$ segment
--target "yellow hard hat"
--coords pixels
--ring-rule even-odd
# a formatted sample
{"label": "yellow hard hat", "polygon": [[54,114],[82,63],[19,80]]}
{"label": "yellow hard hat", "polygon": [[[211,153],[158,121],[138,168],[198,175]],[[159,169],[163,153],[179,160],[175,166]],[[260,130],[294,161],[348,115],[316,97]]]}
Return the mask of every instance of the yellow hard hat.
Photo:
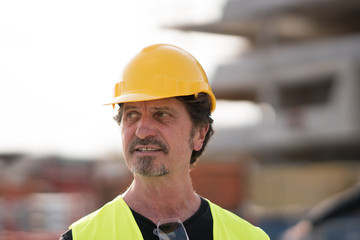
{"label": "yellow hard hat", "polygon": [[145,101],[173,97],[191,95],[196,95],[201,92],[207,93],[211,99],[211,112],[215,111],[216,99],[211,89],[206,75],[202,67],[196,59],[191,54],[180,48],[172,45],[164,44],[157,44],[145,48],[132,59],[124,69],[121,81],[116,84],[114,88],[113,99],[104,105],[112,104],[114,107],[117,103]]}

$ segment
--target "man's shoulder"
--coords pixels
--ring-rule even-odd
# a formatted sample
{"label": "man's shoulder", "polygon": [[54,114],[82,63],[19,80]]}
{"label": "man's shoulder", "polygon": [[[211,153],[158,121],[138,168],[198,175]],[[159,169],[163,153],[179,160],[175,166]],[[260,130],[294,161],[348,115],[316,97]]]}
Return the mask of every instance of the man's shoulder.
{"label": "man's shoulder", "polygon": [[[262,239],[266,240],[270,238],[267,235],[263,230],[258,227],[253,225],[239,216],[209,201],[211,212],[213,216],[214,225],[216,230],[220,235],[224,236],[225,232],[228,234],[232,234],[235,236],[243,236],[247,239]],[[230,235],[227,239],[234,239]]]}
{"label": "man's shoulder", "polygon": [[233,223],[244,224],[251,224],[239,216],[232,212],[226,209],[225,209],[218,205],[209,201],[210,208],[212,213],[212,215],[216,215],[216,216],[221,218],[222,219],[229,221]]}
{"label": "man's shoulder", "polygon": [[138,228],[135,220],[130,209],[120,195],[116,198],[99,209],[82,218],[71,225],[72,234],[75,239],[113,239],[114,235],[118,239],[141,239],[137,237],[142,235]]}
{"label": "man's shoulder", "polygon": [[119,206],[121,207],[116,209],[118,210],[118,211],[122,209],[127,210],[126,208],[124,209],[125,205],[126,207],[127,205],[123,203],[123,200],[120,195],[114,199],[95,211],[83,217],[77,221],[72,224],[71,227],[72,228],[76,225],[82,224],[83,223],[87,225],[88,224],[95,219],[100,218],[104,215],[113,214],[114,214],[114,207]]}

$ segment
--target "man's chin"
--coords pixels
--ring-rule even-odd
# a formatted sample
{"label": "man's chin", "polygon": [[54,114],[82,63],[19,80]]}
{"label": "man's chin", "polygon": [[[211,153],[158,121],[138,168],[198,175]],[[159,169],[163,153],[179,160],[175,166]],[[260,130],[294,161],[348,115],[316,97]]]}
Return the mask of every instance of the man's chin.
{"label": "man's chin", "polygon": [[153,169],[141,169],[133,168],[132,171],[135,174],[145,177],[161,177],[166,175],[170,172],[165,168],[161,168],[157,169],[151,168]]}
{"label": "man's chin", "polygon": [[167,168],[166,168],[164,164],[160,164],[158,165],[154,163],[155,159],[156,158],[151,156],[147,156],[145,157],[137,157],[136,160],[136,165],[131,168],[131,171],[135,174],[136,174],[147,177],[160,177],[168,174],[169,172]]}
{"label": "man's chin", "polygon": [[156,172],[137,172],[135,173],[141,176],[146,177],[152,178],[159,177],[161,177],[166,175],[169,173],[166,171],[158,171]]}

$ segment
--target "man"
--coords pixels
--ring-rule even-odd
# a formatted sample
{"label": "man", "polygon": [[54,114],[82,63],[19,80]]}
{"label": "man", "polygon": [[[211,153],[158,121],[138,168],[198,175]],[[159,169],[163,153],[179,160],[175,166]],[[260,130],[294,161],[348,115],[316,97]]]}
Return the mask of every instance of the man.
{"label": "man", "polygon": [[[100,209],[72,224],[69,231],[62,236],[62,240],[117,239],[227,239],[270,239],[261,229],[253,226],[239,217],[225,210],[196,194],[193,189],[190,177],[190,168],[201,154],[213,132],[211,114],[215,108],[215,97],[211,90],[204,70],[194,57],[182,49],[171,45],[159,44],[145,48],[133,58],[124,70],[122,80],[115,85],[114,97],[109,104],[119,104],[118,114],[115,119],[121,127],[123,151],[126,163],[133,174],[134,178],[127,191],[110,202]],[[168,231],[165,226],[176,226]],[[172,222],[167,224],[162,224],[163,220]]]}

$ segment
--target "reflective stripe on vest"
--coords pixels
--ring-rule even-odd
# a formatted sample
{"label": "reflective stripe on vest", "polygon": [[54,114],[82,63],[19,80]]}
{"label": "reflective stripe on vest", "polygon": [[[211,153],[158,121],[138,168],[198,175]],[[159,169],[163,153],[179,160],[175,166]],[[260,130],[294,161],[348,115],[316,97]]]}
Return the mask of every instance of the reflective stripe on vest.
{"label": "reflective stripe on vest", "polygon": [[[143,239],[141,232],[136,222],[130,209],[120,195],[112,201],[108,203],[98,210],[84,217],[71,225],[73,240],[122,240],[139,240]],[[211,211],[213,219],[213,232],[214,240],[235,240],[239,239],[250,240],[267,240],[270,238],[259,228],[255,227],[249,223],[232,213],[214,204],[209,201]]]}

